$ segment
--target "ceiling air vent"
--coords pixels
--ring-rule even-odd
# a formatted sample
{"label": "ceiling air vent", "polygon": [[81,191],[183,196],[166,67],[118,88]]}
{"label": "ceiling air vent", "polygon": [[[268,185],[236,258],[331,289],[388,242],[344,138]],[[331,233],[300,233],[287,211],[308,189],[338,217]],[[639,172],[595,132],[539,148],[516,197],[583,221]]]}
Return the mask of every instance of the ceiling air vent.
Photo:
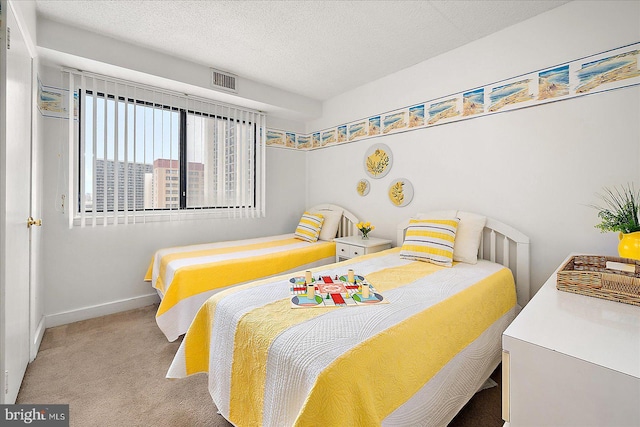
{"label": "ceiling air vent", "polygon": [[212,87],[235,93],[237,93],[236,84],[236,76],[232,74],[218,70],[212,69]]}

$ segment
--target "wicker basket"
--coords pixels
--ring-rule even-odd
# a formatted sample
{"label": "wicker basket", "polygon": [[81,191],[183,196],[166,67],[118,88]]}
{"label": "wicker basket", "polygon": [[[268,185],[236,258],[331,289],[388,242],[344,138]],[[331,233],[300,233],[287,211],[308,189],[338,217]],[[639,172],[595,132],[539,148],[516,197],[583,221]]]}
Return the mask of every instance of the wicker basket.
{"label": "wicker basket", "polygon": [[[624,258],[601,256],[579,255],[570,258],[557,273],[557,290],[565,291],[640,306],[640,261]],[[607,261],[635,265],[635,272],[620,271],[606,268]]]}

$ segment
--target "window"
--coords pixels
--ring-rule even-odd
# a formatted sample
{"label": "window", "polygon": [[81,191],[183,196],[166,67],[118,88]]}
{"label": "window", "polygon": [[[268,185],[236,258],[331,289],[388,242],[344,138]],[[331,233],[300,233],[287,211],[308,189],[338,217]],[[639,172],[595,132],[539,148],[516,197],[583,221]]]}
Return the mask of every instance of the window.
{"label": "window", "polygon": [[142,220],[180,217],[197,214],[244,216],[259,216],[264,214],[264,115],[204,100],[87,74],[70,73],[70,87],[76,87],[79,100],[78,130],[71,131],[70,148],[73,141],[77,151],[77,181],[74,188],[78,200],[73,219],[83,225],[127,223]]}

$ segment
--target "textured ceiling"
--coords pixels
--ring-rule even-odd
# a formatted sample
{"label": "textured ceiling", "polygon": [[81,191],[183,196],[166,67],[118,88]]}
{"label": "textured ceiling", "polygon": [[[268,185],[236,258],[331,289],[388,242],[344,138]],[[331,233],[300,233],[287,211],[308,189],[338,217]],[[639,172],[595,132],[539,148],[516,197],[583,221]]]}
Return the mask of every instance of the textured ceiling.
{"label": "textured ceiling", "polygon": [[43,17],[215,68],[231,72],[245,78],[319,100],[325,100],[361,85],[433,57],[559,6],[568,1],[505,0],[491,1],[185,1],[95,0],[36,0],[38,14]]}

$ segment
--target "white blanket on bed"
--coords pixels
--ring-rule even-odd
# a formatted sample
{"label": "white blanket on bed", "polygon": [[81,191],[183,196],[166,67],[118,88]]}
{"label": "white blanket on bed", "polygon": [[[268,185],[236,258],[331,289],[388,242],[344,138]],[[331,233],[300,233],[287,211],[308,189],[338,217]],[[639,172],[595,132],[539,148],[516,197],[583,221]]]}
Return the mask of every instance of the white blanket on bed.
{"label": "white blanket on bed", "polygon": [[[210,392],[222,415],[236,425],[303,425],[312,418],[323,425],[365,422],[392,424],[428,420],[447,423],[481,385],[498,363],[500,355],[500,335],[515,314],[515,290],[512,276],[505,282],[503,266],[483,261],[475,265],[457,264],[452,268],[438,268],[416,279],[415,268],[423,268],[424,264],[403,260],[392,250],[318,269],[316,275],[343,275],[348,267],[367,277],[385,276],[388,281],[372,283],[391,303],[367,307],[295,310],[288,309],[288,277],[279,277],[257,286],[250,284],[226,291],[211,298],[202,308],[173,361],[167,377],[180,377],[200,371],[208,371]],[[464,312],[451,318],[452,323],[464,319],[483,318],[492,309],[491,320],[468,343],[451,355],[439,355],[447,346],[417,338],[430,334],[449,335],[440,325],[436,331],[430,330],[428,324],[415,329],[415,321],[453,297],[473,289],[481,289],[482,300],[465,306]],[[494,276],[500,276],[501,309],[493,308],[493,288],[484,291],[484,281],[492,282]],[[395,340],[397,334],[398,341],[410,345],[376,347],[374,341],[389,338]],[[472,322],[450,334],[455,342],[465,329],[475,329]],[[346,371],[331,369],[342,361],[354,368]],[[454,392],[442,385],[451,380],[461,388]],[[190,342],[201,343],[207,341],[208,349],[191,347]],[[198,356],[206,361],[195,368],[189,367]],[[429,415],[423,412],[425,401],[431,401]],[[415,371],[419,378],[407,378],[406,373]],[[404,354],[422,354],[403,360]],[[337,372],[342,374],[332,380],[326,379]]]}

